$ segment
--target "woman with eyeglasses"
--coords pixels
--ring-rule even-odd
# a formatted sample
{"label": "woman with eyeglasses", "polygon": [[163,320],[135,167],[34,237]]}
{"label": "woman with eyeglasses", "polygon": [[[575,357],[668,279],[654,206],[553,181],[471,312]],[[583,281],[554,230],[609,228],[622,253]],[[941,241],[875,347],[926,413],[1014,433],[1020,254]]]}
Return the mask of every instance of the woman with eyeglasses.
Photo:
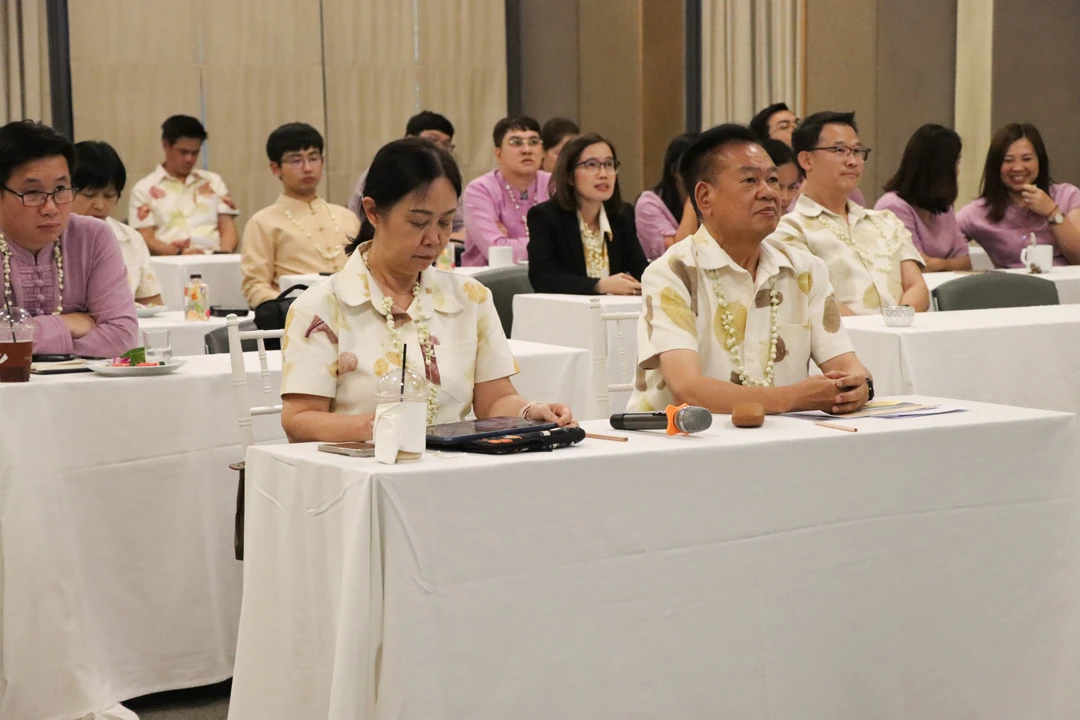
{"label": "woman with eyeglasses", "polygon": [[71,214],[77,190],[73,185],[71,168],[75,165],[76,152],[72,143],[54,130],[35,121],[16,121],[0,127],[0,263],[3,269],[3,287],[0,305],[21,307],[34,317],[33,353],[38,354],[74,354],[93,357],[109,357],[122,354],[137,345],[138,327],[135,305],[120,247],[108,225],[98,219]]}
{"label": "woman with eyeglasses", "polygon": [[885,192],[875,205],[874,210],[887,210],[896,215],[911,233],[913,243],[925,260],[927,272],[962,271],[971,269],[968,244],[959,228],[953,206],[958,194],[957,176],[962,145],[959,135],[950,128],[934,124],[927,124],[917,129],[908,142],[897,171],[884,187]]}
{"label": "woman with eyeglasses", "polygon": [[1048,154],[1038,129],[1029,123],[1012,123],[1000,129],[991,142],[985,163],[980,197],[962,208],[957,214],[960,231],[984,248],[997,268],[1023,268],[1020,258],[1023,247],[1030,242],[1030,234],[1034,232],[1037,243],[1052,246],[1054,265],[1080,264],[1080,189],[1070,183],[1054,183],[1051,178]]}
{"label": "woman with eyeglasses", "polygon": [[619,162],[613,145],[598,134],[585,134],[573,138],[564,146],[552,177],[552,198],[532,208],[527,217],[530,241],[528,247],[530,281],[535,291],[545,293],[635,295],[641,292],[640,277],[647,263],[636,233],[633,207],[621,200],[617,177]]}

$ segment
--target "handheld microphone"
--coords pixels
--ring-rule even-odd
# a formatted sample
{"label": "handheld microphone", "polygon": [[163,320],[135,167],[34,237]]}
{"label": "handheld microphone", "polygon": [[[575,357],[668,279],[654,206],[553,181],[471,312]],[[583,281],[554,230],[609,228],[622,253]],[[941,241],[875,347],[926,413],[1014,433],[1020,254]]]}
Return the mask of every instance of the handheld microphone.
{"label": "handheld microphone", "polygon": [[678,406],[668,406],[665,411],[612,414],[610,421],[611,427],[620,430],[666,430],[668,435],[697,433],[708,429],[712,423],[712,414],[707,408],[684,405]]}

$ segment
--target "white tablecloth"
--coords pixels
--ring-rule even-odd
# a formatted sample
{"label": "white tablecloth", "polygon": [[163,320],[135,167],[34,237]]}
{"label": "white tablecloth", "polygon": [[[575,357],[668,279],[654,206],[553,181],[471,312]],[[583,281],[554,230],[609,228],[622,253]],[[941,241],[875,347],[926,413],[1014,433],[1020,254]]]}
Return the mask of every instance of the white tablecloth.
{"label": "white tablecloth", "polygon": [[[549,294],[523,294],[514,296],[512,338],[586,349],[590,349],[591,325],[590,306],[593,296]],[[611,384],[633,382],[637,350],[637,321],[622,322],[623,340],[619,343],[614,327],[609,324],[606,328],[608,380]],[[601,296],[601,303],[605,312],[641,312],[641,296]],[[629,392],[611,393],[611,412],[622,412],[630,396]],[[601,417],[595,401],[596,389],[592,389],[590,383],[591,401],[582,417],[590,420]]]}
{"label": "white tablecloth", "polygon": [[211,255],[151,256],[151,266],[162,287],[162,297],[169,310],[183,310],[183,288],[189,282],[191,274],[200,274],[209,287],[210,304],[234,308],[244,308],[249,307],[242,291],[241,255],[237,254]]}
{"label": "white tablecloth", "polygon": [[[139,318],[140,333],[138,343],[143,344],[142,331],[150,329],[169,329],[173,356],[201,355],[205,354],[205,335],[214,329],[226,326],[226,318],[211,317],[206,321],[185,321],[183,311],[167,311],[150,318]],[[251,319],[251,314],[240,320]]]}
{"label": "white tablecloth", "polygon": [[[1057,288],[1061,304],[1080,304],[1080,266],[1055,266],[1050,272],[1036,276],[1054,282]],[[945,282],[967,276],[967,274],[951,272],[942,272],[938,273],[925,273],[924,278],[929,290],[932,291],[937,287]],[[1029,275],[1029,271],[1025,269],[1011,269],[998,272]]]}
{"label": "white tablecloth", "polygon": [[1073,718],[1080,710],[1077,616],[1077,464],[1071,415],[970,404],[968,413],[904,421],[857,420],[858,434],[842,433],[790,418],[770,418],[762,430],[739,431],[719,415],[712,431],[693,438],[636,435],[626,444],[596,441],[553,453],[506,457],[461,456],[393,466],[317,453],[312,445],[253,448],[248,454],[245,589],[229,720],[445,720],[685,718],[871,718],[875,720]]}
{"label": "white tablecloth", "polygon": [[984,249],[980,246],[973,242],[969,244],[969,255],[972,265],[973,270],[990,270],[994,269],[993,263]]}
{"label": "white tablecloth", "polygon": [[888,328],[880,316],[847,317],[843,319],[859,358],[875,377],[875,389],[881,394],[920,393],[1051,410],[1080,411],[1080,374],[1077,370],[1077,351],[1080,346],[1080,304],[918,314],[911,328]]}
{"label": "white tablecloth", "polygon": [[[241,459],[228,355],[189,357],[186,366],[173,375],[149,378],[106,378],[88,374],[33,377],[27,384],[0,384],[0,584],[3,620],[0,637],[0,720],[76,719],[136,695],[218,682],[231,676],[241,591],[241,565],[233,559],[232,538],[237,474],[227,466]],[[277,416],[255,419],[256,436],[261,441],[284,438]],[[259,389],[257,356],[248,358],[249,384]],[[270,354],[275,371],[280,365],[280,354]]]}

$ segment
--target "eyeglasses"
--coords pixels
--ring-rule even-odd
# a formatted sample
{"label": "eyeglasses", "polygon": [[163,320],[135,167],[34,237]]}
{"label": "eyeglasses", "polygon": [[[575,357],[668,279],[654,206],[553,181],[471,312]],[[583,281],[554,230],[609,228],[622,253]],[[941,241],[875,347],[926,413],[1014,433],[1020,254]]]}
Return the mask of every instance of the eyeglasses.
{"label": "eyeglasses", "polygon": [[610,160],[600,161],[594,158],[576,164],[574,168],[582,168],[590,172],[597,173],[601,169],[613,174],[618,172],[621,162],[614,160]]}
{"label": "eyeglasses", "polygon": [[302,156],[291,156],[283,159],[282,164],[288,165],[294,168],[301,168],[306,162],[314,166],[320,165],[324,160],[324,156],[320,155],[306,157]]}
{"label": "eyeglasses", "polygon": [[510,146],[514,148],[520,148],[526,145],[530,147],[539,147],[541,144],[541,139],[538,137],[530,137],[527,139],[515,136],[508,139],[507,141]]}
{"label": "eyeglasses", "polygon": [[866,147],[859,147],[855,148],[844,146],[830,146],[828,147],[815,147],[807,149],[810,151],[825,151],[830,152],[842,159],[846,160],[854,156],[864,162],[866,161],[871,153],[871,149]]}
{"label": "eyeglasses", "polygon": [[26,207],[41,207],[47,204],[49,197],[53,199],[56,205],[70,204],[74,199],[78,190],[76,187],[62,187],[51,192],[37,191],[30,191],[23,193],[18,192],[5,185],[0,185],[0,188],[19,197],[22,204]]}

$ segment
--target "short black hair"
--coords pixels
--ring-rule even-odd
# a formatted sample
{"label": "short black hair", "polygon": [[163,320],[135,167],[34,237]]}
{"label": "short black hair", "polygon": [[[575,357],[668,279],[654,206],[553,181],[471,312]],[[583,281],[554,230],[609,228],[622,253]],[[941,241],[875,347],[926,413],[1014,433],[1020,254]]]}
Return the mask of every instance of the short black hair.
{"label": "short black hair", "polygon": [[699,181],[706,180],[711,181],[715,176],[715,167],[714,158],[725,148],[732,145],[760,144],[756,134],[746,126],[731,123],[717,126],[701,133],[683,154],[680,163],[680,172],[685,190],[690,198],[696,211],[698,211],[694,189]]}
{"label": "short black hair", "polygon": [[112,187],[118,194],[123,192],[126,184],[126,169],[115,149],[107,143],[99,141],[82,141],[74,145],[78,167],[72,177],[73,185],[82,190],[104,190]]}
{"label": "short black hair", "polygon": [[422,132],[430,130],[435,130],[443,133],[452,138],[455,133],[455,129],[452,123],[443,115],[430,111],[425,110],[413,116],[408,120],[405,132],[406,136],[419,136]]}
{"label": "short black hair", "polygon": [[266,151],[269,161],[280,164],[284,154],[288,152],[298,152],[313,148],[322,153],[324,146],[323,136],[312,126],[305,123],[295,122],[285,124],[280,126],[269,134],[266,145]]}
{"label": "short black hair", "polygon": [[793,150],[784,142],[771,138],[766,138],[759,141],[770,157],[775,166],[779,167],[786,164],[791,163],[797,164]]}
{"label": "short black hair", "polygon": [[532,131],[539,134],[541,129],[538,121],[529,116],[521,115],[519,116],[513,116],[501,119],[494,125],[493,136],[494,144],[496,148],[501,147],[502,142],[508,132],[512,130],[527,131]]}
{"label": "short black hair", "polygon": [[774,114],[783,111],[791,112],[786,103],[782,102],[770,105],[757,113],[751,120],[748,127],[755,133],[759,140],[763,140],[769,138],[769,121]]}
{"label": "short black hair", "polygon": [[[372,199],[378,212],[387,212],[409,194],[428,187],[441,176],[447,178],[460,198],[462,188],[462,178],[456,162],[450,152],[438,145],[422,138],[407,137],[387,143],[378,151],[373,159],[364,184],[363,197]],[[360,210],[361,224],[358,236],[346,249],[350,255],[361,244],[373,238],[375,231],[361,204]]]}
{"label": "short black hair", "polygon": [[848,112],[822,111],[813,114],[803,120],[799,127],[792,133],[792,147],[801,176],[805,176],[805,172],[798,160],[799,154],[817,146],[823,127],[828,124],[840,124],[849,125],[857,134],[858,130],[856,123],[854,111]]}
{"label": "short black hair", "polygon": [[194,117],[183,115],[174,115],[165,120],[161,127],[162,131],[162,139],[170,145],[174,144],[182,138],[190,138],[205,141],[208,135],[202,123]]}
{"label": "short black hair", "polygon": [[958,195],[956,168],[962,149],[961,137],[953,130],[938,124],[925,124],[916,130],[907,143],[898,169],[883,188],[886,192],[894,192],[909,204],[936,214],[946,213],[953,206]]}
{"label": "short black hair", "polygon": [[70,172],[73,176],[77,169],[77,159],[73,143],[51,127],[32,120],[22,120],[9,123],[0,128],[0,184],[6,185],[16,170],[26,163],[50,157],[62,156],[66,159]]}
{"label": "short black hair", "polygon": [[554,147],[567,136],[580,134],[580,130],[578,126],[573,120],[563,117],[554,117],[545,122],[540,131],[539,130],[543,148],[546,151]]}

